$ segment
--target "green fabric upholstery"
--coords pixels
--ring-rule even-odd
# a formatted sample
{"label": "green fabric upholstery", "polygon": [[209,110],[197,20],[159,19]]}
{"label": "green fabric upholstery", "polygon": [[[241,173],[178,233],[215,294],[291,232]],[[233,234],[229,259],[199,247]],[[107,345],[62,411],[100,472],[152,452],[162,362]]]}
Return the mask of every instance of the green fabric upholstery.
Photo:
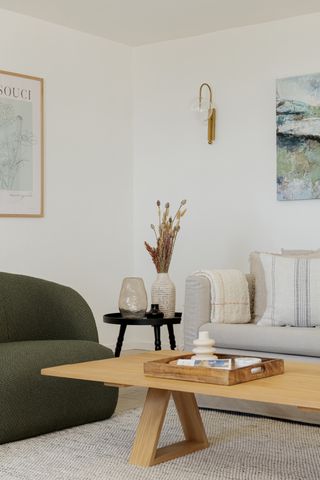
{"label": "green fabric upholstery", "polygon": [[0,364],[6,367],[1,369],[0,384],[0,443],[17,440],[28,437],[89,422],[101,420],[110,417],[114,411],[117,401],[117,389],[105,386],[99,383],[40,376],[41,368],[67,363],[74,363],[92,360],[98,360],[112,357],[112,351],[94,342],[71,340],[61,341],[37,341],[17,342],[0,344]]}
{"label": "green fabric upholstery", "polygon": [[78,339],[98,341],[97,331],[93,315],[88,305],[80,295],[70,288],[51,282],[36,278],[26,276],[0,272],[0,342],[35,340]]}
{"label": "green fabric upholstery", "polygon": [[93,315],[88,305],[78,293],[69,288],[47,281],[19,275],[0,273],[0,444],[25,438],[85,423],[109,418],[113,413],[117,403],[118,389],[105,386],[99,383],[41,376],[40,369],[55,365],[105,359],[114,356],[111,350],[97,343],[97,331]]}

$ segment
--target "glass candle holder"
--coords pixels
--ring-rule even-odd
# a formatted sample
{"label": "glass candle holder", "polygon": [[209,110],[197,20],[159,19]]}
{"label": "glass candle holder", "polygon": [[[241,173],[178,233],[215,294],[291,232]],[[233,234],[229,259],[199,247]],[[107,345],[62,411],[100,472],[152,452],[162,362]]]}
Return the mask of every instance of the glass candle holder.
{"label": "glass candle holder", "polygon": [[147,295],[143,280],[142,278],[136,277],[127,277],[123,279],[123,280],[119,298],[119,309],[121,314],[124,318],[137,319],[143,318],[145,315],[147,307]]}

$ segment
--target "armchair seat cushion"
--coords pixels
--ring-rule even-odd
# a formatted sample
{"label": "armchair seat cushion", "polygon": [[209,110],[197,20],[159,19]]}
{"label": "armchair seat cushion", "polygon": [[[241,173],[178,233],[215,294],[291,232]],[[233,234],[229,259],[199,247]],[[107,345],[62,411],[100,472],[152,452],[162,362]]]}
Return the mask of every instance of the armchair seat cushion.
{"label": "armchair seat cushion", "polygon": [[41,376],[40,371],[44,368],[61,364],[82,362],[109,358],[114,356],[111,350],[93,341],[79,340],[41,340],[37,341],[25,341],[0,343],[0,444],[81,424],[109,418],[114,411],[117,402],[118,388],[106,387],[100,383]]}

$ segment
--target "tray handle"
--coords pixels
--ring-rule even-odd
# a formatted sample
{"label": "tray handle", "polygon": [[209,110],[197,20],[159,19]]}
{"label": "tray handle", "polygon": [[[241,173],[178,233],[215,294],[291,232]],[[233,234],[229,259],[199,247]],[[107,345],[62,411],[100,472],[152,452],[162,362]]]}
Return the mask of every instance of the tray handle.
{"label": "tray handle", "polygon": [[263,373],[265,370],[265,365],[262,364],[262,365],[252,367],[250,371],[251,375],[255,375]]}

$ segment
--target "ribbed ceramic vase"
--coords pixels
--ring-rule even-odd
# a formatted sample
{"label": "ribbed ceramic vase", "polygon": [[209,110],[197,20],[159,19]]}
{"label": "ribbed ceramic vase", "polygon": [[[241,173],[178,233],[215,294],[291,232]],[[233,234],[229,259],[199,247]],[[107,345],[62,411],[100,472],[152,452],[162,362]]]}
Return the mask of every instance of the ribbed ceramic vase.
{"label": "ribbed ceramic vase", "polygon": [[164,318],[173,318],[175,314],[176,290],[174,283],[171,280],[168,273],[158,273],[155,281],[152,285],[151,292],[152,304],[159,304],[159,310],[164,313]]}

